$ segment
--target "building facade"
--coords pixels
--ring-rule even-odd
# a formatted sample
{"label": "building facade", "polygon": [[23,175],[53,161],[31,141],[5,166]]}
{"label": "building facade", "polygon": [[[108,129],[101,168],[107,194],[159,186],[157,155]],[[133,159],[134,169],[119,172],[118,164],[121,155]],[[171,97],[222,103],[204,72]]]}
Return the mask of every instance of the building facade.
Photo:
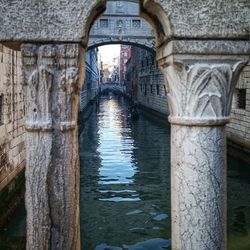
{"label": "building facade", "polygon": [[[146,50],[136,47],[132,47],[131,52],[131,56],[126,65],[127,94],[134,100],[143,106],[163,114],[169,114],[169,111],[167,101],[167,89],[164,83],[164,77],[161,71],[158,67],[154,55]],[[233,99],[230,122],[227,126],[227,136],[229,145],[240,149],[236,151],[229,148],[231,154],[234,154],[247,161],[250,162],[250,63],[244,69],[240,76],[233,95]]]}
{"label": "building facade", "polygon": [[131,56],[131,46],[127,45],[121,45],[120,56],[120,83],[124,83],[124,82],[126,79],[126,63]]}
{"label": "building facade", "polygon": [[98,50],[99,49],[95,48],[94,49],[88,50],[86,54],[86,62],[85,75],[85,79],[80,95],[80,111],[83,111],[86,107],[89,102],[95,98],[98,93],[99,89],[100,79],[100,72],[98,60]]}
{"label": "building facade", "polygon": [[162,73],[158,67],[156,62],[155,55],[147,50],[140,48],[136,47],[132,47],[131,52],[131,56],[126,65],[127,70],[126,72],[127,80],[127,84],[126,88],[127,90],[127,94],[135,101],[147,108],[157,112],[160,114],[169,114],[168,106],[167,101],[167,91],[166,86],[164,83],[164,78]]}
{"label": "building facade", "polygon": [[17,192],[17,189],[23,186],[24,180],[24,176],[23,172],[25,165],[25,137],[24,118],[25,112],[22,73],[21,72],[21,54],[2,45],[0,45],[0,123],[0,228],[4,222],[18,202],[19,196],[15,194],[15,202],[13,199],[13,194]]}
{"label": "building facade", "polygon": [[[233,99],[231,115],[231,120],[227,127],[227,131],[228,139],[229,144],[235,147],[235,146],[239,148],[238,152],[241,154],[243,153],[245,159],[250,163],[250,64],[246,65],[243,70],[243,71],[240,75],[239,79],[234,92]],[[233,150],[229,152],[233,153]],[[241,159],[242,158],[240,154]]]}

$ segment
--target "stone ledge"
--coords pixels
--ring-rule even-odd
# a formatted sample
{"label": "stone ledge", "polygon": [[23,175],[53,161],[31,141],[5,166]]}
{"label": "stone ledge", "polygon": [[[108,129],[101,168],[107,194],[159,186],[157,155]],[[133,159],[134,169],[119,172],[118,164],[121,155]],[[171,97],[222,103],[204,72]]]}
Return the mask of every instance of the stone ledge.
{"label": "stone ledge", "polygon": [[4,179],[3,180],[0,184],[0,192],[16,177],[25,167],[25,163],[26,163],[24,160],[23,162],[18,165],[20,166],[18,166]]}
{"label": "stone ledge", "polygon": [[228,154],[232,155],[232,156],[245,162],[249,164],[250,164],[250,144],[248,145],[247,143],[247,148],[242,141],[233,139],[234,138],[228,138],[227,143],[227,148]]}
{"label": "stone ledge", "polygon": [[226,56],[243,55],[247,55],[250,59],[250,41],[234,40],[236,41],[228,40],[174,40],[162,45],[159,48],[157,55],[157,60],[160,60],[166,57],[176,54],[181,54],[186,55],[184,54],[201,55],[222,55]]}

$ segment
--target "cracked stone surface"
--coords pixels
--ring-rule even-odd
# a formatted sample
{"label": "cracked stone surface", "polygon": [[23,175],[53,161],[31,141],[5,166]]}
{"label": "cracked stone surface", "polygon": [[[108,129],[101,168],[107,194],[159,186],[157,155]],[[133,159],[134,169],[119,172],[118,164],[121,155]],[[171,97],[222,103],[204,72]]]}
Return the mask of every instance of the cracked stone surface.
{"label": "cracked stone surface", "polygon": [[217,249],[219,250],[226,249],[226,189],[226,142],[225,127],[188,127],[176,125],[171,125],[171,175],[172,219],[172,250],[204,250]]}
{"label": "cracked stone surface", "polygon": [[24,80],[24,87],[26,94],[26,144],[27,151],[26,180],[26,201],[25,199],[27,214],[27,249],[80,249],[79,206],[79,160],[78,151],[77,128],[76,124],[77,119],[80,84],[82,77],[81,65],[83,52],[79,44],[48,44],[44,45],[28,44],[22,45],[22,53]]}
{"label": "cracked stone surface", "polygon": [[[172,227],[172,250],[226,250],[226,245],[226,176],[226,137],[225,126],[229,121],[233,91],[240,73],[248,58],[244,56],[238,57],[233,55],[217,56],[211,55],[203,56],[203,50],[199,51],[201,55],[170,54],[159,60],[167,82],[168,101],[170,112],[169,120],[171,124],[171,205]],[[227,49],[223,52],[227,53]]]}
{"label": "cracked stone surface", "polygon": [[[99,15],[103,12],[105,4],[105,0],[53,0],[49,1],[29,0],[2,0],[0,3],[0,41],[71,41],[80,42],[86,39],[89,28],[95,17]],[[171,37],[192,38],[232,38],[245,39],[249,38],[250,8],[249,0],[206,0],[208,1],[198,0],[189,1],[183,0],[141,0],[142,7],[141,12],[146,15],[150,12],[151,18],[151,22],[155,24],[163,40]]]}

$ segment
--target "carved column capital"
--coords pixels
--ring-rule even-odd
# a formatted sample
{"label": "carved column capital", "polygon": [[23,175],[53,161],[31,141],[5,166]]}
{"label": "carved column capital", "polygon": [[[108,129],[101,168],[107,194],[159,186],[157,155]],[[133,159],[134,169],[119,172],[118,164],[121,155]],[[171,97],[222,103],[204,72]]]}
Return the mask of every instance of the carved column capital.
{"label": "carved column capital", "polygon": [[[158,53],[158,60],[167,81],[168,99],[170,113],[169,122],[176,124],[180,124],[192,126],[206,126],[226,124],[229,120],[233,91],[238,79],[241,70],[247,62],[250,57],[242,55],[222,55],[222,50],[220,55],[213,54],[213,50],[209,55],[207,49],[199,48],[192,54],[183,49],[178,52],[176,47],[172,46],[172,51],[168,48],[163,47],[161,57]],[[217,51],[221,50],[220,46]]]}
{"label": "carved column capital", "polygon": [[24,87],[26,94],[26,155],[26,193],[27,227],[27,249],[80,249],[79,204],[79,166],[77,132],[77,121],[80,87],[83,82],[84,64],[84,51],[80,45],[75,43],[67,44],[56,44],[22,44],[22,54],[24,83]]}
{"label": "carved column capital", "polygon": [[[27,97],[27,104],[26,111],[27,115],[26,124],[26,130],[30,132],[33,131],[51,131],[56,128],[58,128],[63,131],[70,130],[75,126],[76,122],[75,118],[71,116],[71,111],[74,104],[74,95],[78,93],[80,89],[82,81],[80,80],[81,76],[81,54],[82,47],[78,44],[48,44],[44,45],[34,44],[23,44],[21,49],[22,51],[23,69],[24,75],[24,85]],[[57,113],[57,115],[52,115],[52,113]]]}

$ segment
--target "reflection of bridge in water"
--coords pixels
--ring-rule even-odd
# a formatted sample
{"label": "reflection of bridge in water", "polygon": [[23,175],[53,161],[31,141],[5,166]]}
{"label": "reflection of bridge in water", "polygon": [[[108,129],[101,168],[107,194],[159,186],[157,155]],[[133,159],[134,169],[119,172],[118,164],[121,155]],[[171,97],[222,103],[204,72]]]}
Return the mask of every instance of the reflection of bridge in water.
{"label": "reflection of bridge in water", "polygon": [[120,84],[108,83],[104,83],[106,84],[101,84],[100,87],[100,93],[103,94],[111,92],[117,94],[123,94],[124,92],[124,86]]}

